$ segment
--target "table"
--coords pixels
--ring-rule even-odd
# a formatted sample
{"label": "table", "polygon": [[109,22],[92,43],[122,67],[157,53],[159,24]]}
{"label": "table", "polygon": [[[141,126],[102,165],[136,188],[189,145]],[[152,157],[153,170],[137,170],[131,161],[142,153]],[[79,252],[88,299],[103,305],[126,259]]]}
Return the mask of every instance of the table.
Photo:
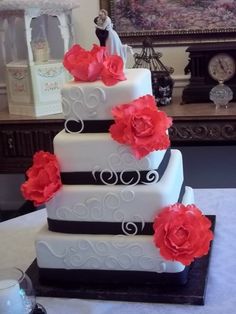
{"label": "table", "polygon": [[[64,126],[63,114],[51,115],[37,118],[17,115],[10,115],[6,109],[0,112],[0,173],[25,173],[32,163],[32,157],[35,152],[41,150],[53,151],[53,147],[52,143],[54,137]],[[170,138],[172,146],[199,145],[231,145],[236,143],[236,103],[232,103],[228,109],[215,109],[214,103],[190,104],[181,105],[181,99],[177,97],[173,99],[171,105],[159,108],[173,118],[173,124],[169,131]]]}
{"label": "table", "polygon": [[[195,203],[207,214],[215,214],[216,218],[215,239],[214,240],[210,265],[207,289],[206,302],[204,306],[135,303],[127,302],[103,301],[94,300],[64,299],[37,297],[37,302],[41,303],[47,310],[48,314],[109,314],[134,314],[186,314],[192,313],[203,314],[225,314],[234,313],[236,304],[236,274],[235,270],[236,260],[236,188],[234,189],[195,189]],[[46,221],[46,210],[44,209],[7,221],[0,223],[0,267],[11,267],[16,266],[26,270],[35,257],[34,244],[35,235]]]}

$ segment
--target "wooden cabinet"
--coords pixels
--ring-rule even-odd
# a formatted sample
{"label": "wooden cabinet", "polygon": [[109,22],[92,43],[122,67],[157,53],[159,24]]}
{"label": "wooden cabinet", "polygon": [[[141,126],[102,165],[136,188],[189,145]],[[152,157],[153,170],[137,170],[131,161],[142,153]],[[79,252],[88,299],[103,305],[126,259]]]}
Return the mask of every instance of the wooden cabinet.
{"label": "wooden cabinet", "polygon": [[[52,152],[53,148],[52,144],[54,136],[64,127],[64,122],[62,114],[46,116],[39,118],[11,115],[5,110],[0,113],[0,173],[25,173],[26,169],[32,164],[32,157],[35,152],[40,150],[44,150]],[[166,112],[169,116],[173,117],[173,124],[169,131],[172,146],[185,145],[227,145],[236,144],[236,103],[234,103],[227,109],[220,109],[216,110],[213,104],[209,103],[201,104],[193,104],[181,105],[179,99],[175,99],[171,105],[159,108]]]}
{"label": "wooden cabinet", "polygon": [[180,99],[174,101],[171,105],[160,109],[165,111],[169,116],[173,117],[173,124],[169,132],[172,145],[231,145],[236,143],[236,103],[231,103],[228,108],[222,108],[216,109],[214,103],[194,103],[182,105]]}
{"label": "wooden cabinet", "polygon": [[21,117],[13,115],[9,115],[5,112],[0,113],[0,173],[24,173],[26,170],[32,163],[32,157],[36,151],[43,150],[53,152],[53,138],[59,131],[63,129],[63,120],[62,115],[56,115],[49,117],[51,118],[44,117],[40,119]]}

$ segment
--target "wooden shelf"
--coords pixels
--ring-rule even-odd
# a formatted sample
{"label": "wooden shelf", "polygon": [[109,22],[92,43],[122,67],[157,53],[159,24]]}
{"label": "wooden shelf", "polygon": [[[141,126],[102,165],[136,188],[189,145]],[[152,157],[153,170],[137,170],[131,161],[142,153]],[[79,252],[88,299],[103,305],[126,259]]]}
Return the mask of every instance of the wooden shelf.
{"label": "wooden shelf", "polygon": [[181,99],[174,99],[172,103],[168,106],[159,108],[164,111],[175,120],[223,120],[221,119],[236,120],[236,103],[230,103],[228,108],[221,108],[217,109],[213,103],[201,103],[181,104]]}
{"label": "wooden shelf", "polygon": [[[35,152],[40,150],[53,151],[53,138],[64,126],[63,114],[59,114],[40,117],[31,117],[15,115],[10,115],[6,109],[0,112],[0,173],[25,173],[26,169],[32,164],[32,157]],[[228,109],[216,109],[212,103],[187,104],[183,105],[180,104],[180,99],[174,99],[170,105],[159,109],[164,111],[173,118],[173,124],[169,131],[172,146],[187,145],[230,145],[236,143],[236,103],[231,103]]]}
{"label": "wooden shelf", "polygon": [[182,105],[180,99],[176,99],[168,106],[159,108],[164,111],[173,118],[173,124],[169,131],[170,138],[173,145],[230,145],[236,143],[236,103],[231,103],[227,109],[223,108],[216,109],[215,105],[212,103],[195,103]]}
{"label": "wooden shelf", "polygon": [[52,121],[59,121],[63,122],[64,121],[62,113],[39,117],[33,117],[21,115],[17,115],[9,114],[8,109],[6,108],[0,111],[0,123],[3,124],[13,123],[13,124],[18,122],[21,123],[45,123],[46,120],[50,120],[49,123]]}

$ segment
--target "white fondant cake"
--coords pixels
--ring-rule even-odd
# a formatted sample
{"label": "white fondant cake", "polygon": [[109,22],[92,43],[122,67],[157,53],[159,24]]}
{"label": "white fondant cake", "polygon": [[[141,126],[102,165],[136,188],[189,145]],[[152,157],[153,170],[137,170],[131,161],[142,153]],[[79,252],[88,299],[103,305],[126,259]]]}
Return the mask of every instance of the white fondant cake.
{"label": "white fondant cake", "polygon": [[[161,274],[182,274],[185,270],[185,266],[178,261],[167,261],[161,255],[153,240],[153,221],[160,210],[175,203],[192,204],[194,200],[193,192],[191,188],[184,185],[182,154],[177,149],[153,151],[140,159],[136,159],[130,147],[114,141],[109,133],[96,131],[97,124],[90,124],[90,133],[82,133],[84,124],[88,122],[107,121],[113,119],[111,109],[119,105],[130,103],[138,98],[152,93],[150,70],[143,69],[132,69],[125,72],[127,80],[120,82],[112,87],[104,85],[103,81],[87,82],[70,82],[62,88],[63,110],[67,122],[71,120],[82,121],[80,132],[71,134],[67,129],[60,132],[54,139],[54,151],[60,167],[62,182],[62,187],[46,205],[48,216],[48,226],[44,226],[38,235],[36,241],[37,260],[41,275],[44,279],[51,278],[58,279],[61,275],[63,280],[80,281],[80,276],[92,277],[96,283],[97,278],[103,278],[104,273],[110,272],[108,281],[113,281],[114,274],[121,271],[117,277],[125,279],[128,273],[127,281],[132,280],[141,273],[148,274],[154,273]],[[68,275],[68,270],[74,271]]]}
{"label": "white fondant cake", "polygon": [[73,119],[85,121],[86,120],[107,120],[112,119],[111,109],[120,104],[128,103],[138,98],[147,94],[152,94],[151,77],[150,71],[146,69],[129,69],[125,71],[126,80],[120,82],[114,86],[105,86],[102,81],[88,82],[77,82],[71,81],[64,86],[61,92],[62,96],[62,100],[63,114],[67,120]]}
{"label": "white fondant cake", "polygon": [[[170,273],[182,272],[185,266],[178,262],[171,262],[164,259],[156,248],[153,241],[153,237],[149,235],[96,235],[75,235],[52,232],[48,231],[45,225],[38,235],[36,243],[37,259],[39,267],[49,269],[87,269],[118,270],[143,271],[161,273],[165,272]],[[194,202],[193,193],[192,189],[188,187],[185,192],[184,197],[186,204],[190,204]]]}
{"label": "white fondant cake", "polygon": [[158,182],[149,184],[125,185],[115,185],[111,184],[103,185],[64,185],[58,192],[53,199],[47,202],[46,206],[49,218],[62,220],[97,221],[118,222],[129,221],[152,222],[159,209],[174,203],[178,202],[179,197],[183,181],[183,175],[182,158],[181,153],[177,150],[172,150],[168,165],[162,177]]}
{"label": "white fondant cake", "polygon": [[153,242],[152,236],[142,235],[133,236],[117,235],[68,235],[61,233],[51,232],[47,230],[47,225],[39,233],[36,247],[37,249],[38,263],[39,267],[43,268],[76,269],[76,268],[85,269],[118,270],[141,271],[155,272],[160,273],[164,272],[173,273],[183,271],[184,267],[181,263],[167,261],[162,258],[156,248]]}
{"label": "white fondant cake", "polygon": [[140,160],[136,159],[132,153],[130,148],[124,145],[119,144],[112,139],[109,133],[89,133],[73,134],[67,133],[63,130],[54,137],[54,152],[59,160],[61,172],[91,171],[91,172],[108,169],[111,171],[148,170],[157,169],[161,162],[165,154],[165,150],[152,152]]}

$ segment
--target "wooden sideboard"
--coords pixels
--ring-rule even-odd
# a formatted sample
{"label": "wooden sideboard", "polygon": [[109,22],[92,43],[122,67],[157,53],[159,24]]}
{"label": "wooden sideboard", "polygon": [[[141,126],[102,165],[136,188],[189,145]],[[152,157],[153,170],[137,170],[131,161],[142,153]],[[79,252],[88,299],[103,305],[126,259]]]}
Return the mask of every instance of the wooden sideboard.
{"label": "wooden sideboard", "polygon": [[0,173],[25,173],[26,169],[32,164],[32,157],[36,151],[43,150],[52,152],[53,148],[52,143],[54,137],[63,127],[64,120],[62,114],[46,116],[38,118],[15,115],[11,115],[6,111],[0,111]]}
{"label": "wooden sideboard", "polygon": [[[4,111],[0,111],[0,173],[25,173],[26,169],[31,165],[33,155],[36,151],[40,150],[53,151],[52,142],[54,137],[63,127],[64,120],[62,114],[46,116],[38,118],[13,115],[9,115],[7,109]],[[215,109],[214,105],[210,103],[200,104],[189,104],[181,105],[179,99],[174,99],[171,105],[159,108],[173,118],[173,125],[169,132],[172,146],[197,145],[230,145],[236,143],[236,103],[232,103],[228,109]]]}
{"label": "wooden sideboard", "polygon": [[164,111],[173,118],[173,124],[169,132],[172,144],[173,145],[231,145],[236,143],[236,103],[230,103],[229,108],[221,108],[217,109],[213,103],[195,103],[182,105],[179,99],[175,101],[169,106],[159,108]]}

